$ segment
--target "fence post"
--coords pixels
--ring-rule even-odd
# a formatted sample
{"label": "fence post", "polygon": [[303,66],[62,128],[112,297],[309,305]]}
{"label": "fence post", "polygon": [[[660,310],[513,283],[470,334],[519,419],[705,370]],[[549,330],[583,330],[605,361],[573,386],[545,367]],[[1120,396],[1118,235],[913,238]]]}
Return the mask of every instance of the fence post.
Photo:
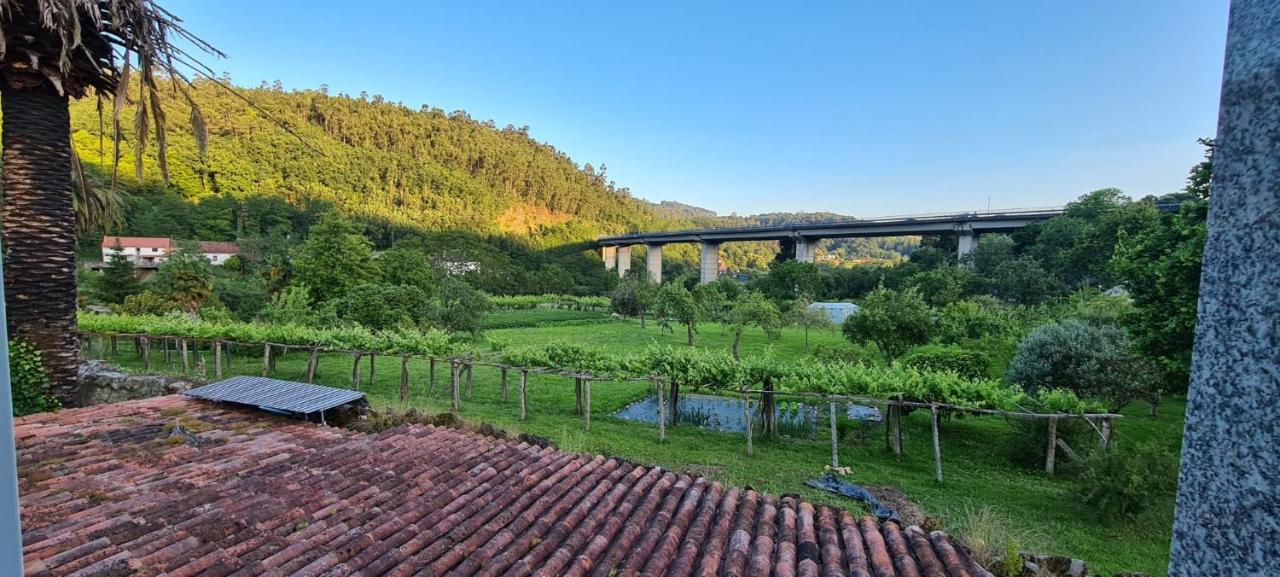
{"label": "fence post", "polygon": [[575,376],[574,379],[575,403],[575,414],[581,414],[583,409],[582,398],[582,381],[580,376]]}
{"label": "fence post", "polygon": [[474,365],[472,361],[472,358],[469,354],[466,366],[466,396],[467,400],[471,400],[473,387],[473,371]]}
{"label": "fence post", "polygon": [[659,438],[660,442],[666,441],[665,428],[665,405],[663,391],[663,385],[660,379],[655,377],[652,380],[656,388],[657,394],[657,419]]}
{"label": "fence post", "polygon": [[432,356],[429,360],[429,368],[428,391],[428,396],[434,395],[434,389],[436,382],[436,359]]}
{"label": "fence post", "polygon": [[933,447],[935,466],[935,475],[937,482],[941,483],[943,479],[940,444],[939,423],[939,414],[937,404],[931,404],[931,410],[932,432]]}
{"label": "fence post", "polygon": [[352,380],[352,388],[357,391],[360,390],[360,363],[362,359],[362,353],[356,352],[353,357]]}
{"label": "fence post", "polygon": [[264,343],[263,348],[263,363],[261,376],[266,377],[269,372],[269,368],[271,353],[271,347],[270,343]]}
{"label": "fence post", "polygon": [[118,356],[117,341],[116,335],[112,334],[110,337],[110,353],[113,359]]}
{"label": "fence post", "polygon": [[372,388],[375,385],[376,369],[376,360],[377,354],[373,352],[369,353],[370,365],[370,378],[369,383]]}
{"label": "fence post", "polygon": [[151,371],[149,339],[147,336],[138,337],[136,342],[140,348],[142,356],[144,371]]}
{"label": "fence post", "polygon": [[460,394],[460,375],[461,367],[460,362],[455,359],[451,359],[451,386],[452,398],[451,405],[453,411],[460,412],[461,403]]}
{"label": "fence post", "polygon": [[753,425],[751,411],[751,404],[747,386],[742,387],[742,393],[744,404],[744,413],[745,427],[747,446],[747,452],[748,456],[753,456]]}
{"label": "fence post", "polygon": [[213,343],[215,362],[215,378],[221,379],[223,373],[222,364],[222,344],[220,340],[215,340]]}
{"label": "fence post", "polygon": [[187,342],[185,338],[179,340],[180,352],[182,358],[183,374],[185,375],[190,373],[190,363]]}
{"label": "fence post", "polygon": [[313,383],[318,363],[318,347],[313,346],[310,350],[307,367],[307,383],[309,384]]}
{"label": "fence post", "polygon": [[520,420],[526,420],[527,416],[527,404],[526,400],[527,378],[528,373],[526,369],[520,368],[519,389],[520,415]]}
{"label": "fence post", "polygon": [[407,404],[409,391],[409,374],[408,367],[409,357],[405,354],[402,358],[401,370],[400,389],[400,401],[402,405]]}
{"label": "fence post", "polygon": [[501,398],[501,402],[505,403],[508,399],[508,369],[505,365],[501,367],[500,380]]}
{"label": "fence post", "polygon": [[838,452],[837,410],[837,402],[833,399],[829,399],[831,449],[832,465],[833,468],[839,467]]}
{"label": "fence post", "polygon": [[1045,465],[1045,472],[1050,475],[1054,475],[1055,467],[1057,432],[1057,422],[1058,418],[1055,415],[1048,418],[1049,422],[1048,427],[1048,438]]}
{"label": "fence post", "polygon": [[591,405],[590,388],[590,379],[585,378],[582,379],[584,399],[584,409],[583,413],[584,419],[584,431],[590,432],[590,409]]}

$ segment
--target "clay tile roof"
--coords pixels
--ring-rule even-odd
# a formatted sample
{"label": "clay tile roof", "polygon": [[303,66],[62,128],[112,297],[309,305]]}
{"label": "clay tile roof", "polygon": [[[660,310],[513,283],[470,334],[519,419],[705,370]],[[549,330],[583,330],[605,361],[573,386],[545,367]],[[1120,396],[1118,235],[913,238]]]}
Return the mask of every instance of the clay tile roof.
{"label": "clay tile roof", "polygon": [[171,249],[173,242],[170,238],[147,237],[104,236],[101,245],[102,248],[113,248],[117,242],[123,247],[160,248]]}
{"label": "clay tile roof", "polygon": [[233,242],[219,241],[199,241],[199,248],[201,253],[208,254],[212,253],[223,254],[238,254],[239,249],[237,243]]}
{"label": "clay tile roof", "polygon": [[365,434],[174,396],[20,417],[16,426],[27,576],[202,575],[384,576],[529,574],[586,576],[703,575],[989,577],[951,537],[811,504],[792,496],[774,497],[664,470],[597,456],[571,454],[451,429],[417,425]]}

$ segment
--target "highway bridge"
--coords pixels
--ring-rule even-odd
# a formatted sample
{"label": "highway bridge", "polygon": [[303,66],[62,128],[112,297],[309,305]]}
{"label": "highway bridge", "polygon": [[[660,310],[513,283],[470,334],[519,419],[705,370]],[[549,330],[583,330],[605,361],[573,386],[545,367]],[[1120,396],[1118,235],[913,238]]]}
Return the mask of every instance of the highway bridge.
{"label": "highway bridge", "polygon": [[597,238],[606,267],[625,275],[631,263],[631,246],[643,245],[647,247],[646,267],[655,282],[662,282],[662,246],[673,243],[699,243],[701,247],[701,282],[715,281],[719,271],[719,247],[722,243],[740,241],[778,241],[794,243],[797,261],[813,263],[818,240],[834,238],[905,236],[956,234],[958,238],[958,252],[961,257],[972,252],[978,234],[1011,231],[1063,214],[1063,207],[895,216],[865,219],[780,225],[694,229],[677,231],[647,232]]}

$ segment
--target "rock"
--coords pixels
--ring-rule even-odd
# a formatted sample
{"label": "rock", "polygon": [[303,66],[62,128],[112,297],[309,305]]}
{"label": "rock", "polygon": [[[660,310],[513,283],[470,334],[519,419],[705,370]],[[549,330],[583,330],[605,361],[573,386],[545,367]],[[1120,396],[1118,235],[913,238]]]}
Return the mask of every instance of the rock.
{"label": "rock", "polygon": [[78,370],[78,378],[80,382],[80,395],[78,404],[82,406],[105,404],[184,392],[203,383],[188,378],[151,374],[135,374],[124,372],[104,361],[98,360],[89,360],[82,363]]}

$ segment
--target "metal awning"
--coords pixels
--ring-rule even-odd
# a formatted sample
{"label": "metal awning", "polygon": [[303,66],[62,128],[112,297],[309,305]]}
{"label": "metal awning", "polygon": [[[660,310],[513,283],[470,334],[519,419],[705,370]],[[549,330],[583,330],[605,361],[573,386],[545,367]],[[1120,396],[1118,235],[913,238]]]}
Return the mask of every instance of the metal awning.
{"label": "metal awning", "polygon": [[208,400],[248,405],[271,411],[305,414],[320,412],[364,398],[364,393],[352,390],[253,376],[237,376],[186,391],[185,395]]}

